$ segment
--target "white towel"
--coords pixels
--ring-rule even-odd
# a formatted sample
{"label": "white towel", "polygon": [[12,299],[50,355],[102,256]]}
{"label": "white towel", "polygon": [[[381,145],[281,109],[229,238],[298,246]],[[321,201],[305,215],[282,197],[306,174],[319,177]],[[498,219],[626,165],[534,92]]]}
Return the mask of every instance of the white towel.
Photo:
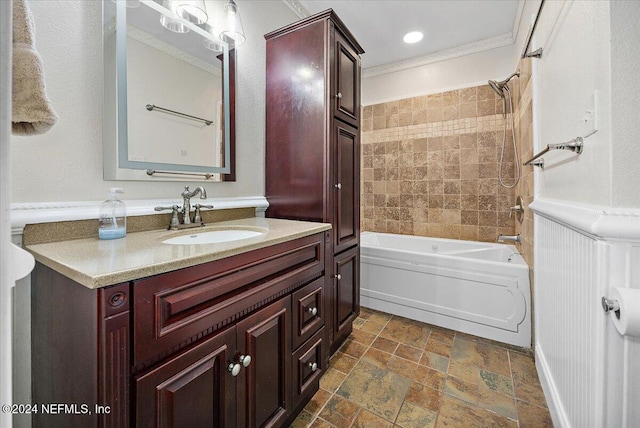
{"label": "white towel", "polygon": [[58,118],[45,92],[44,77],[41,57],[35,49],[34,38],[34,27],[32,18],[25,0],[13,0],[13,54],[12,115],[12,132],[16,135],[32,135],[45,133],[55,124]]}

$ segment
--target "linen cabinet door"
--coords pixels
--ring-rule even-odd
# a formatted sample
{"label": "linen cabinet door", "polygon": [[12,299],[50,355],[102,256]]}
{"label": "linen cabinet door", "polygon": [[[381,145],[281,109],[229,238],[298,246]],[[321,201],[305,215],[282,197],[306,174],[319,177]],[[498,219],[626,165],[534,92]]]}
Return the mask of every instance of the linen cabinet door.
{"label": "linen cabinet door", "polygon": [[238,393],[238,427],[264,427],[281,426],[291,407],[291,297],[288,296],[260,310],[237,324],[238,344],[238,354],[243,361],[243,375],[239,378]]}
{"label": "linen cabinet door", "polygon": [[337,31],[335,31],[334,60],[335,62],[333,79],[335,91],[334,96],[334,115],[343,121],[355,127],[359,127],[360,119],[360,60],[359,56],[347,40]]}
{"label": "linen cabinet door", "polygon": [[359,214],[360,188],[360,142],[359,131],[354,128],[342,124],[338,121],[334,121],[334,146],[335,172],[336,182],[334,186],[335,196],[333,229],[334,233],[334,253],[338,253],[358,244],[359,238],[360,219]]}
{"label": "linen cabinet door", "polygon": [[331,348],[337,348],[342,340],[351,333],[353,320],[358,316],[360,310],[359,297],[359,246],[334,257],[334,285],[335,307],[334,330],[334,342]]}
{"label": "linen cabinet door", "polygon": [[136,427],[162,427],[170,428],[193,427],[236,427],[236,379],[227,368],[234,358],[236,343],[236,328],[230,328],[159,366],[136,380]]}

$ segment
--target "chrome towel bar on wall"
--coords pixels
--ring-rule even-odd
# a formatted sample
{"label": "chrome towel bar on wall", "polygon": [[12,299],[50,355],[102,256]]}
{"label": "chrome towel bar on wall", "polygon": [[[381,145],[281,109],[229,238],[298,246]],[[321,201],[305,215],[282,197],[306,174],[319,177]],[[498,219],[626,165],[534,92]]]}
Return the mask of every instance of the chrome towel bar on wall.
{"label": "chrome towel bar on wall", "polygon": [[583,152],[584,145],[584,139],[589,137],[598,131],[594,131],[589,134],[583,137],[577,137],[567,142],[552,144],[548,144],[545,148],[522,165],[526,166],[529,165],[538,166],[542,169],[544,169],[544,159],[538,159],[543,155],[549,151],[554,150],[568,150],[573,152],[579,155]]}
{"label": "chrome towel bar on wall", "polygon": [[144,107],[149,111],[155,110],[182,117],[198,121],[204,122],[207,126],[212,125],[213,121],[194,116],[161,107],[152,104],[148,104]]}
{"label": "chrome towel bar on wall", "polygon": [[214,175],[211,173],[186,172],[183,172],[167,171],[147,169],[146,172],[147,175],[152,176],[155,174],[171,174],[176,175],[195,176],[204,177],[205,180],[211,179]]}

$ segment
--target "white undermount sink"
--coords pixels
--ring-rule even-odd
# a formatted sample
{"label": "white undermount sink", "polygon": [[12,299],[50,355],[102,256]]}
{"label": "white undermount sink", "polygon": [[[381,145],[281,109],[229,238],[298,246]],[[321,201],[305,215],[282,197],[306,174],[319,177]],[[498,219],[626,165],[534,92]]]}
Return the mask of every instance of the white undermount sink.
{"label": "white undermount sink", "polygon": [[212,244],[247,239],[257,237],[263,234],[263,231],[244,229],[226,229],[222,230],[218,230],[188,234],[179,236],[162,241],[162,243],[176,245],[185,245]]}

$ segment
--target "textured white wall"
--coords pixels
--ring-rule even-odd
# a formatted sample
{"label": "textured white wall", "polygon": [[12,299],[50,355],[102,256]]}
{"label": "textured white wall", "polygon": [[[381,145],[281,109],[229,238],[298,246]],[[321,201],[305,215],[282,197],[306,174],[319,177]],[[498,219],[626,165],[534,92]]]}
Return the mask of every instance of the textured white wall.
{"label": "textured white wall", "polygon": [[536,152],[550,143],[560,143],[588,133],[591,127],[580,122],[586,111],[591,109],[594,90],[598,95],[598,132],[585,140],[584,152],[578,156],[569,152],[552,151],[545,155],[545,170],[539,173],[539,197],[594,205],[609,206],[611,198],[611,55],[609,11],[609,2],[597,1],[577,1],[573,2],[545,2],[538,30],[535,35],[536,46],[542,46],[544,50],[542,58],[532,63],[537,69],[537,91],[534,95],[534,104],[537,115],[536,127],[538,134]]}
{"label": "textured white wall", "polygon": [[[81,201],[101,200],[106,196],[108,188],[116,185],[125,188],[124,199],[161,198],[178,198],[184,183],[113,182],[103,181],[102,168],[102,26],[101,1],[39,0],[29,1],[36,27],[36,46],[43,58],[48,93],[60,119],[57,125],[47,134],[35,137],[12,137],[12,202]],[[265,42],[262,35],[298,19],[280,0],[245,1],[237,0],[248,41],[237,49],[237,107],[236,112],[237,182],[205,184],[209,195],[219,197],[264,195]]]}
{"label": "textured white wall", "polygon": [[638,68],[640,64],[640,29],[640,2],[634,1],[614,1],[610,3],[611,13],[611,57],[612,115],[612,184],[611,205],[617,207],[626,207],[635,208],[640,207],[640,138],[638,134],[638,112],[640,112],[640,79],[638,79]]}
{"label": "textured white wall", "polygon": [[502,79],[514,72],[517,62],[513,61],[514,44],[487,51],[386,74],[362,79],[362,105],[369,105],[421,95],[486,84],[489,79]]}

